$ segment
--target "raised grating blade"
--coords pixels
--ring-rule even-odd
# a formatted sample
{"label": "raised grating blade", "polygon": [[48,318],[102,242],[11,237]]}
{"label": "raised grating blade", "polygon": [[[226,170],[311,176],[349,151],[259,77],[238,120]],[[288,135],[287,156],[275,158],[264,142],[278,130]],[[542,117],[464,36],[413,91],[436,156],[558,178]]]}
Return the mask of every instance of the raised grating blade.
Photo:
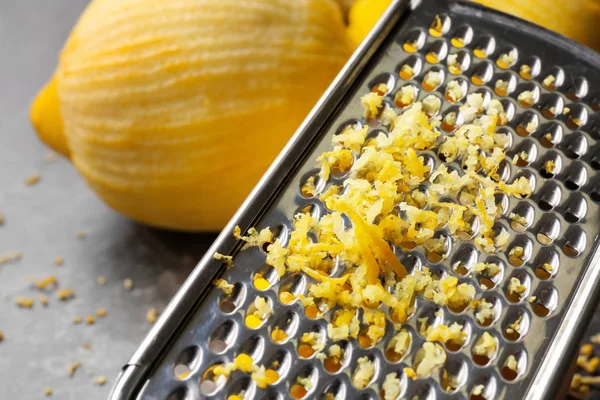
{"label": "raised grating blade", "polygon": [[[400,398],[540,399],[557,397],[582,333],[598,302],[600,207],[600,54],[529,23],[462,1],[424,0],[420,2],[394,1],[363,46],[359,49],[205,257],[191,275],[123,371],[112,392],[111,399],[189,400],[203,398],[223,399],[244,392],[244,399],[289,399],[298,379],[311,381],[303,398],[379,398],[386,375],[395,372],[400,380]],[[341,370],[334,372],[312,353],[303,357],[299,339],[306,332],[321,332],[327,348],[333,344],[326,336],[331,314],[326,312],[323,319],[309,317],[299,300],[288,304],[279,297],[282,292],[305,293],[312,279],[301,273],[278,277],[265,262],[266,254],[260,246],[244,250],[231,234],[233,227],[271,227],[283,243],[289,239],[293,215],[301,209],[321,216],[329,212],[319,198],[301,190],[308,178],[316,176],[315,161],[320,154],[331,149],[331,138],[349,123],[368,126],[370,138],[388,129],[364,118],[360,97],[384,83],[386,105],[402,113],[398,92],[410,85],[419,102],[432,95],[441,100],[442,133],[451,134],[459,124],[460,109],[469,93],[481,93],[485,102],[500,99],[508,120],[496,129],[509,137],[507,159],[496,173],[507,183],[525,175],[533,186],[533,195],[524,199],[498,194],[496,199],[504,214],[494,222],[494,230],[510,233],[506,251],[489,256],[480,250],[469,235],[452,239],[442,228],[438,236],[447,238],[443,258],[427,252],[421,245],[413,249],[395,249],[399,258],[411,272],[426,267],[437,273],[453,275],[477,288],[476,299],[485,299],[494,306],[495,316],[490,322],[478,320],[473,309],[455,311],[418,296],[414,314],[402,326],[412,335],[411,353],[398,359],[388,352],[390,342],[396,331],[390,322],[382,340],[372,347],[354,339],[343,342],[344,356]],[[412,380],[404,369],[414,366],[416,352],[426,339],[419,332],[419,317],[447,325],[458,321],[469,335],[465,343],[457,348],[446,347],[446,364],[427,378]],[[263,390],[247,374],[237,370],[227,379],[213,379],[214,366],[228,363],[242,353],[277,372],[277,381]],[[249,328],[244,319],[257,295],[267,298],[274,313],[256,328]],[[353,386],[351,377],[363,355],[376,365],[375,376],[364,390]],[[475,355],[472,348],[485,331],[498,342],[498,351],[487,360]],[[236,285],[231,294],[225,295],[210,283],[219,276]],[[501,270],[495,275],[472,269],[476,261],[494,262]],[[437,151],[420,152],[433,171],[444,161]],[[211,256],[216,252],[234,256],[234,267],[229,269]],[[525,288],[519,297],[509,293],[510,279],[516,277]],[[289,337],[281,343],[273,342],[272,333],[277,326]],[[317,189],[322,190],[345,179],[334,175]],[[427,78],[433,71],[442,75],[438,85],[430,86]],[[505,369],[506,361],[512,356],[517,363],[516,374]],[[259,272],[266,282],[264,288],[252,281]],[[463,167],[456,160],[447,166],[459,170]],[[413,74],[400,73],[407,64]]]}

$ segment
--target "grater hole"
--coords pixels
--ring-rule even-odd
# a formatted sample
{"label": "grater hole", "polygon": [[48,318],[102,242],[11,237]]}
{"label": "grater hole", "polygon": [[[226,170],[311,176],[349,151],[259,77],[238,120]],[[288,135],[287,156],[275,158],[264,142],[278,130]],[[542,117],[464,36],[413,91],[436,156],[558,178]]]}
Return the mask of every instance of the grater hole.
{"label": "grater hole", "polygon": [[316,197],[325,187],[325,183],[319,176],[318,172],[313,171],[306,176],[302,181],[300,192],[303,197],[308,199]]}
{"label": "grater hole", "polygon": [[499,101],[502,105],[504,110],[505,118],[499,118],[497,124],[500,126],[506,125],[513,120],[516,114],[516,107],[514,102],[509,99],[503,99]]}
{"label": "grater hole", "polygon": [[221,363],[217,363],[208,367],[203,374],[202,378],[200,382],[200,391],[202,395],[209,396],[215,395],[226,383],[227,379],[224,374],[216,374],[215,371],[217,368],[221,368],[225,365]]}
{"label": "grater hole", "polygon": [[509,215],[510,222],[511,228],[517,232],[521,233],[526,231],[532,223],[534,215],[534,210],[532,206],[527,203],[523,202],[517,205],[513,211]]}
{"label": "grater hole", "polygon": [[301,359],[309,359],[313,357],[316,353],[322,351],[325,345],[325,332],[317,324],[308,331],[303,334],[300,338],[298,342],[297,353]]}
{"label": "grater hole", "polygon": [[387,346],[385,352],[385,356],[388,361],[392,363],[397,363],[403,360],[410,352],[412,341],[412,337],[410,333],[406,329],[402,329],[393,336]]}
{"label": "grater hole", "polygon": [[571,190],[576,191],[586,184],[587,180],[587,170],[582,164],[578,163],[573,163],[567,171],[565,182],[566,187]]}
{"label": "grater hole", "polygon": [[[577,223],[584,219],[586,215],[587,211],[587,203],[584,197],[578,194],[572,194],[568,200],[565,207],[564,216],[565,220],[570,223]],[[592,191],[592,198],[594,193],[597,193]]]}
{"label": "grater hole", "polygon": [[502,364],[501,374],[503,378],[509,381],[513,381],[517,379],[523,372],[526,368],[527,361],[526,359],[527,357],[524,351],[518,351],[507,355]]}
{"label": "grater hole", "polygon": [[587,124],[589,116],[587,109],[582,106],[578,104],[572,104],[564,108],[563,113],[566,113],[567,115],[566,123],[569,128],[573,129],[577,129]]}
{"label": "grater hole", "polygon": [[252,335],[241,344],[236,350],[236,355],[244,354],[252,358],[253,361],[256,362],[261,359],[264,352],[265,346],[265,340],[260,336]]}
{"label": "grater hole", "polygon": [[427,260],[433,263],[438,263],[447,258],[448,255],[451,249],[451,239],[446,235],[437,231],[433,238],[428,239],[424,242],[423,246],[425,250]]}
{"label": "grater hole", "polygon": [[[430,119],[438,115],[441,108],[442,102],[439,97],[432,94],[428,94],[422,101],[422,109],[427,115]],[[431,172],[431,168],[428,172],[429,173]]]}
{"label": "grater hole", "polygon": [[560,231],[560,223],[557,217],[551,214],[545,214],[538,223],[536,231],[536,237],[539,243],[543,245],[549,245],[558,238]]}
{"label": "grater hole", "polygon": [[510,313],[509,314],[504,321],[502,329],[503,335],[506,339],[513,342],[517,341],[526,335],[528,331],[530,324],[530,320],[529,316],[525,311],[517,310]]}
{"label": "grater hole", "polygon": [[500,74],[494,85],[494,89],[495,93],[499,96],[506,96],[511,93],[516,89],[517,84],[517,80],[515,76],[509,72],[505,72],[507,73]]}
{"label": "grater hole", "polygon": [[562,167],[562,160],[560,156],[553,152],[549,152],[546,156],[541,162],[541,165],[539,171],[541,176],[547,179],[552,178],[560,172]]}
{"label": "grater hole", "polygon": [[506,182],[510,177],[511,169],[510,165],[507,161],[506,159],[502,161],[501,161],[497,168],[496,172],[491,178],[491,179],[497,182],[501,182],[499,181]]}
{"label": "grater hole", "polygon": [[452,265],[452,270],[458,275],[462,276],[466,276],[470,274],[473,265],[477,262],[478,254],[477,250],[473,246],[469,244],[463,244],[454,254]]}
{"label": "grater hole", "polygon": [[477,58],[485,58],[494,52],[496,43],[494,38],[490,36],[483,36],[475,46],[473,53]]}
{"label": "grater hole", "polygon": [[539,253],[534,262],[533,265],[535,265],[535,275],[541,280],[547,280],[551,278],[555,275],[558,269],[560,261],[560,258],[557,252],[552,248],[542,248]]}
{"label": "grater hole", "polygon": [[471,333],[471,325],[467,322],[463,320],[463,321],[456,322],[462,327],[462,333],[465,335],[459,340],[452,340],[446,341],[444,345],[448,351],[453,352],[459,352],[465,345],[469,340]]}
{"label": "grater hole", "polygon": [[530,140],[524,140],[515,150],[515,154],[513,157],[512,163],[520,167],[524,167],[536,161],[537,154],[537,148],[535,144]]}
{"label": "grater hole", "polygon": [[245,376],[229,385],[228,386],[228,394],[227,399],[244,400],[253,398],[255,388],[254,387],[254,383],[250,377]]}
{"label": "grater hole", "polygon": [[495,336],[488,333],[484,332],[477,340],[472,348],[473,360],[477,365],[484,366],[488,365],[491,361],[496,355],[498,348],[498,340]]}
{"label": "grater hole", "polygon": [[492,258],[483,263],[479,263],[474,266],[474,270],[478,273],[478,280],[480,287],[484,290],[489,290],[493,289],[501,282],[503,274],[504,269],[504,264],[499,260]]}
{"label": "grater hole", "polygon": [[426,55],[425,58],[428,63],[432,64],[436,64],[440,62],[445,59],[448,53],[448,46],[445,41],[440,40],[431,44],[426,51]]}
{"label": "grater hole", "polygon": [[292,362],[292,358],[289,352],[283,349],[279,348],[268,360],[264,365],[268,368],[270,380],[272,381],[272,384],[276,384],[276,382],[283,379],[288,373],[290,369]]}
{"label": "grater hole", "polygon": [[550,211],[556,207],[559,203],[561,199],[561,190],[555,183],[551,182],[546,182],[546,184],[541,188],[539,196],[538,203],[539,207],[544,211]]}
{"label": "grater hole", "polygon": [[[458,112],[458,108],[454,107],[447,110],[442,119],[441,128],[447,132],[451,132],[453,131],[462,125],[462,114]],[[442,161],[446,161],[440,155],[442,154],[438,152],[438,156]]]}
{"label": "grater hole", "polygon": [[408,53],[414,53],[420,50],[424,45],[426,40],[426,36],[423,31],[416,29],[418,30],[414,30],[408,34],[402,46],[404,51]]}
{"label": "grater hole", "polygon": [[219,303],[219,308],[222,312],[226,314],[230,314],[236,311],[240,307],[244,300],[245,296],[245,287],[240,283],[236,283],[230,293],[223,295]]}
{"label": "grater hole", "polygon": [[299,318],[297,314],[293,311],[289,311],[279,317],[275,322],[272,327],[270,335],[272,341],[278,344],[282,344],[287,342],[289,338],[294,336],[299,324]]}
{"label": "grater hole", "polygon": [[532,56],[527,58],[519,68],[519,75],[524,79],[532,79],[538,76],[540,72],[541,68],[541,62],[539,58],[535,56]]}
{"label": "grater hole", "polygon": [[445,93],[444,95],[445,99],[451,103],[455,103],[463,99],[467,92],[468,88],[467,82],[462,79],[455,79],[448,82],[446,86]]}
{"label": "grater hole", "polygon": [[398,108],[402,109],[412,105],[415,101],[418,95],[419,90],[417,86],[410,84],[408,84],[401,87],[395,94],[394,103]]}
{"label": "grater hole", "polygon": [[424,309],[419,315],[417,319],[418,331],[421,336],[426,337],[427,335],[427,331],[429,327],[435,327],[443,323],[444,317],[444,312],[441,307],[433,306],[427,304]]}
{"label": "grater hole", "polygon": [[470,390],[469,400],[488,400],[496,398],[496,381],[494,377],[487,374],[482,376],[482,378],[478,379]]}
{"label": "grater hole", "polygon": [[464,385],[468,377],[468,368],[465,362],[459,359],[452,359],[447,361],[440,373],[440,383],[443,390],[448,393],[455,393]]}
{"label": "grater hole", "polygon": [[559,95],[552,93],[548,94],[545,94],[542,96],[540,101],[541,105],[541,111],[543,116],[548,119],[552,119],[562,114],[564,107],[564,102],[563,98]]}
{"label": "grater hole", "polygon": [[473,73],[471,77],[471,82],[479,86],[484,85],[492,79],[494,73],[494,69],[491,63],[487,62],[480,62],[474,69]]}
{"label": "grater hole", "polygon": [[419,75],[422,69],[422,61],[417,55],[412,55],[406,59],[398,68],[398,74],[400,78],[406,81],[410,80]]}
{"label": "grater hole", "polygon": [[494,196],[496,207],[496,213],[495,218],[498,219],[502,217],[505,213],[509,206],[509,200],[507,195],[501,192],[497,192]]}
{"label": "grater hole", "polygon": [[476,300],[473,304],[475,319],[478,325],[486,327],[491,325],[495,322],[496,318],[500,314],[502,307],[500,301],[494,296],[485,296],[480,300]]}
{"label": "grater hole", "polygon": [[499,68],[506,69],[511,68],[517,62],[518,58],[518,50],[514,47],[509,47],[500,52],[499,56],[496,60],[496,64]]}
{"label": "grater hole", "polygon": [[597,145],[590,154],[592,154],[592,158],[590,161],[590,165],[593,169],[597,171],[600,170],[600,149]]}
{"label": "grater hole", "polygon": [[463,220],[464,224],[462,228],[457,231],[457,235],[459,239],[466,241],[472,239],[478,232],[480,228],[481,223],[479,217],[469,210],[463,214]]}
{"label": "grater hole", "polygon": [[529,197],[533,193],[535,193],[536,185],[536,176],[530,172],[526,170],[521,170],[514,178],[511,183],[511,184],[517,181],[522,178],[526,179],[531,189],[530,194],[522,195],[518,194],[514,194],[516,198],[525,198]]}
{"label": "grater hole", "polygon": [[316,204],[310,203],[309,204],[303,205],[299,207],[296,209],[295,214],[308,214],[318,219],[319,218],[321,213],[319,208]]}
{"label": "grater hole", "polygon": [[455,53],[449,54],[447,58],[447,64],[448,70],[451,74],[458,75],[469,69],[471,61],[471,58],[469,53],[465,51],[460,51]]}
{"label": "grater hole", "polygon": [[375,93],[381,96],[384,96],[388,94],[394,89],[395,83],[395,79],[393,75],[388,73],[383,73],[376,76],[369,84],[370,89],[371,87],[371,92]]}
{"label": "grater hole", "polygon": [[173,374],[177,380],[183,380],[189,377],[192,372],[198,365],[200,361],[201,349],[197,346],[190,346],[183,350],[177,357],[173,370]]}
{"label": "grater hole", "polygon": [[347,398],[346,391],[346,386],[341,380],[337,379],[328,385],[322,394],[318,399],[325,400],[341,400]]}
{"label": "grater hole", "polygon": [[427,364],[431,362],[428,356],[432,355],[437,359],[445,355],[444,348],[438,343],[429,342],[425,342],[425,345],[430,344],[431,346],[427,352],[425,346],[417,351],[414,358],[413,370],[417,371],[422,363],[426,363],[427,367],[423,369],[428,372],[426,376],[419,376],[419,378],[424,378],[429,376],[436,368],[430,368],[430,365]]}
{"label": "grater hole", "polygon": [[[384,383],[379,393],[380,399],[385,399],[387,400],[400,398],[404,393],[406,389],[407,385],[407,379],[406,374],[399,371],[388,373],[385,377]],[[395,382],[394,386],[388,385],[386,389],[386,382]]]}
{"label": "grater hole", "polygon": [[538,115],[532,112],[525,112],[522,116],[516,128],[516,133],[520,136],[525,137],[530,135],[534,133],[538,129],[539,125],[539,119]]}
{"label": "grater hole", "polygon": [[237,326],[233,320],[227,320],[216,329],[211,335],[209,342],[209,349],[212,353],[216,354],[220,354],[224,353],[227,349],[231,347],[237,336],[238,331]]}
{"label": "grater hole", "polygon": [[532,307],[533,311],[537,316],[542,317],[546,317],[556,310],[558,302],[558,294],[555,288],[551,287],[546,287],[548,288],[543,289],[537,294],[533,298],[533,302]]}
{"label": "grater hole", "polygon": [[586,236],[585,232],[576,226],[571,226],[565,234],[565,243],[563,247],[563,251],[566,256],[570,258],[576,258],[582,253],[585,248],[586,244]]}
{"label": "grater hole", "polygon": [[473,30],[469,25],[460,26],[452,36],[451,43],[454,47],[458,48],[462,48],[470,44],[473,38]]}
{"label": "grater hole", "polygon": [[528,292],[531,285],[531,279],[529,275],[522,272],[517,272],[512,275],[507,281],[505,288],[505,296],[507,300],[511,303],[519,303],[526,297]]}
{"label": "grater hole", "polygon": [[435,90],[443,84],[445,77],[444,72],[445,71],[437,67],[431,69],[424,75],[423,80],[421,85],[425,91],[431,92]]}
{"label": "grater hole", "polygon": [[540,143],[546,148],[550,148],[554,147],[554,145],[558,144],[562,141],[563,135],[563,130],[562,126],[556,123],[551,123],[542,130],[542,134],[540,138]]}
{"label": "grater hole", "polygon": [[517,100],[520,106],[526,108],[532,107],[536,103],[539,101],[540,95],[540,91],[538,87],[534,84],[525,84],[521,85],[518,89],[519,94],[518,95]]}
{"label": "grater hole", "polygon": [[575,101],[579,100],[586,96],[588,93],[589,86],[587,81],[584,77],[576,76],[571,78],[571,84],[567,91],[567,97],[572,100]]}
{"label": "grater hole", "polygon": [[[370,354],[362,357],[358,359],[355,367],[352,373],[351,378],[351,382],[354,387],[360,390],[364,389],[374,382],[375,378],[380,367],[378,359]],[[363,365],[368,365],[371,364],[374,366],[374,370],[371,371],[363,367]]]}
{"label": "grater hole", "polygon": [[[261,327],[266,321],[269,317],[269,313],[266,312],[263,308],[270,310],[272,310],[272,303],[270,299],[265,297],[257,296],[255,301],[249,305],[244,321],[247,327],[251,329],[257,329]],[[266,303],[266,305],[260,309],[257,308],[256,303],[260,301]]]}
{"label": "grater hole", "polygon": [[187,387],[179,387],[172,392],[167,396],[166,400],[190,400],[190,399]]}
{"label": "grater hole", "polygon": [[543,78],[542,83],[545,88],[549,90],[555,90],[563,85],[565,77],[564,70],[559,67],[552,67],[548,72]]}
{"label": "grater hole", "polygon": [[339,372],[346,367],[350,359],[351,350],[349,345],[347,341],[344,340],[332,345],[328,347],[327,355],[323,362],[324,369],[329,373],[334,374]]}
{"label": "grater hole", "polygon": [[451,22],[450,18],[444,14],[439,14],[434,17],[429,27],[429,35],[436,37],[440,37],[448,32],[450,28]]}
{"label": "grater hole", "polygon": [[303,274],[296,273],[291,275],[286,276],[282,282],[279,289],[279,293],[278,297],[281,303],[286,305],[290,305],[296,302],[298,294],[300,294],[304,292],[306,285],[306,280]]}
{"label": "grater hole", "polygon": [[270,266],[265,264],[259,268],[257,272],[253,275],[253,284],[256,289],[260,291],[264,291],[269,289],[273,284],[277,282],[278,278],[277,272],[274,268]]}

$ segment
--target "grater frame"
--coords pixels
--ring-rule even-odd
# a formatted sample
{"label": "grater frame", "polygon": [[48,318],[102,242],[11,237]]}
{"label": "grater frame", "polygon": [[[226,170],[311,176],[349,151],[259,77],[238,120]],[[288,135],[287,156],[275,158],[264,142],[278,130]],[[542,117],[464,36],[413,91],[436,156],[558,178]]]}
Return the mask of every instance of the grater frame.
{"label": "grater frame", "polygon": [[[349,93],[361,76],[363,69],[367,67],[391,32],[407,18],[419,4],[401,0],[393,2],[366,40],[359,48],[256,187],[184,284],[121,373],[112,391],[111,400],[135,398],[147,375],[154,368],[181,328],[192,316],[213,279],[222,271],[221,264],[211,258],[214,252],[235,255],[241,247],[231,235],[234,226],[239,225],[244,230],[255,225],[263,216],[269,206],[283,189],[289,177],[298,168],[301,161],[310,163],[314,160],[306,159],[308,152],[321,137],[326,128],[343,103],[345,95]],[[572,355],[584,330],[586,320],[594,311],[594,302],[599,296],[598,282],[600,255],[597,249],[598,240],[594,240],[594,249],[589,252],[587,268],[579,283],[579,288],[571,299],[570,313],[564,317],[560,325],[561,334],[552,341],[548,354],[543,360],[529,388],[528,397],[533,399],[551,397],[560,382],[549,378],[567,370]],[[586,48],[558,35],[512,17],[475,5],[451,1],[454,7],[462,7],[475,14],[486,14],[543,39],[549,41],[560,47],[567,48],[580,59],[594,65],[600,65],[600,56]],[[434,0],[422,2],[432,4]]]}

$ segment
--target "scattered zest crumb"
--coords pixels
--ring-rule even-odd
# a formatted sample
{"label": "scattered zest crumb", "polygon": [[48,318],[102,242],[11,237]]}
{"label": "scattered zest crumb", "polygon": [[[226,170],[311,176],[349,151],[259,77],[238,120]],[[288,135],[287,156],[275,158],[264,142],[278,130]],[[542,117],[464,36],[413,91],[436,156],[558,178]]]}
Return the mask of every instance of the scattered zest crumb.
{"label": "scattered zest crumb", "polygon": [[79,361],[75,361],[68,366],[68,373],[69,377],[73,377],[78,368],[82,365],[81,364]]}
{"label": "scattered zest crumb", "polygon": [[34,300],[33,298],[17,297],[16,296],[15,302],[19,307],[24,308],[28,308],[28,309],[32,308],[34,304]]}
{"label": "scattered zest crumb", "polygon": [[84,343],[82,346],[84,349],[92,351],[90,350],[94,350],[93,349],[92,345],[88,343]]}
{"label": "scattered zest crumb", "polygon": [[97,283],[100,285],[104,285],[106,282],[107,278],[104,276],[99,276],[97,279]]}
{"label": "scattered zest crumb", "polygon": [[4,335],[2,331],[0,331],[0,341],[1,343],[4,339]]}
{"label": "scattered zest crumb", "polygon": [[44,390],[45,397],[46,396],[52,396],[53,392],[52,388],[50,387],[46,387]]}
{"label": "scattered zest crumb", "polygon": [[107,315],[107,312],[105,308],[97,308],[95,312],[98,317],[103,317]]}
{"label": "scattered zest crumb", "polygon": [[158,310],[155,308],[149,308],[146,315],[146,320],[150,323],[154,324],[157,321],[158,317]]}
{"label": "scattered zest crumb", "polygon": [[232,291],[235,285],[231,284],[224,279],[218,279],[213,281],[213,283],[216,287],[220,289],[227,295],[231,294]]}
{"label": "scattered zest crumb", "polygon": [[57,280],[55,276],[49,276],[39,281],[35,281],[34,283],[36,287],[37,288],[41,290],[48,288],[49,286],[53,286],[57,284]]}
{"label": "scattered zest crumb", "polygon": [[82,239],[86,238],[86,233],[82,231],[77,231],[76,233],[76,237],[80,239]]}
{"label": "scattered zest crumb", "polygon": [[58,266],[63,265],[64,263],[64,258],[59,256],[58,256],[54,258],[54,264]]}
{"label": "scattered zest crumb", "polygon": [[107,381],[106,377],[102,376],[101,376],[94,378],[94,383],[100,386],[103,386]]}
{"label": "scattered zest crumb", "polygon": [[62,301],[65,301],[74,297],[75,295],[74,291],[71,289],[66,288],[58,290],[56,294],[58,299]]}
{"label": "scattered zest crumb", "polygon": [[26,185],[30,186],[31,185],[37,184],[40,180],[40,175],[39,173],[35,173],[26,178],[25,181],[24,181]]}
{"label": "scattered zest crumb", "polygon": [[48,298],[44,295],[40,295],[39,299],[40,303],[44,306],[47,306],[49,302],[48,303]]}
{"label": "scattered zest crumb", "polygon": [[233,264],[233,257],[224,255],[217,252],[216,251],[213,255],[213,258],[216,260],[222,261],[224,263],[229,267],[231,267]]}
{"label": "scattered zest crumb", "polygon": [[58,157],[57,153],[56,153],[52,151],[48,151],[44,156],[44,162],[49,163],[54,163],[56,160],[57,162]]}
{"label": "scattered zest crumb", "polygon": [[82,322],[82,318],[79,316],[74,316],[72,319],[73,324],[78,324]]}
{"label": "scattered zest crumb", "polygon": [[123,281],[123,285],[126,290],[131,290],[133,287],[133,281],[130,279],[128,278]]}
{"label": "scattered zest crumb", "polygon": [[8,252],[2,255],[0,255],[0,265],[11,261],[15,261],[19,260],[23,257],[23,253],[18,251],[16,252]]}
{"label": "scattered zest crumb", "polygon": [[538,298],[536,296],[532,296],[529,298],[529,302],[531,303],[536,302],[534,301]]}
{"label": "scattered zest crumb", "polygon": [[88,325],[92,325],[95,324],[95,319],[93,315],[87,315],[85,318],[86,322]]}
{"label": "scattered zest crumb", "polygon": [[0,225],[3,225],[5,221],[5,215],[4,213],[0,211]]}

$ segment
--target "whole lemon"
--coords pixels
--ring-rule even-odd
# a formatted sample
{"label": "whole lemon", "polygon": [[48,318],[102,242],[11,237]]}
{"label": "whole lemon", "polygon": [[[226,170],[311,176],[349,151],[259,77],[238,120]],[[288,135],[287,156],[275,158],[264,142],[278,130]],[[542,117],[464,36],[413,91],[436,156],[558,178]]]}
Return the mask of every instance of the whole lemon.
{"label": "whole lemon", "polygon": [[93,0],[81,17],[64,46],[54,77],[32,104],[31,119],[42,140],[71,160],[93,190],[114,209],[138,221],[158,227],[196,231],[221,229],[253,187],[351,54],[352,46],[347,37],[340,9],[335,0]]}

